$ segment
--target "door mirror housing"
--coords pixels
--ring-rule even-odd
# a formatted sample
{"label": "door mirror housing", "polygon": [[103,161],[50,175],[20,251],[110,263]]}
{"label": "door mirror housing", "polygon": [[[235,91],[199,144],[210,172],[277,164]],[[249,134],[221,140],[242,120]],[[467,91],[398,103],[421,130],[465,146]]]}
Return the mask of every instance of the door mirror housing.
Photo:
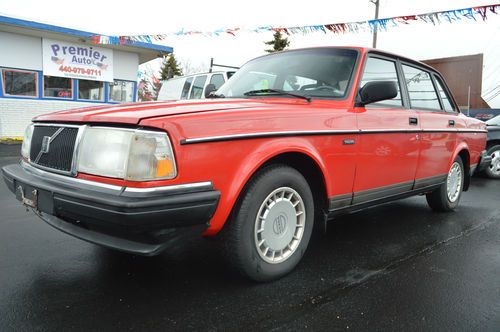
{"label": "door mirror housing", "polygon": [[385,100],[391,99],[397,97],[398,93],[396,82],[392,81],[371,81],[373,82],[368,82],[360,89],[359,94],[359,99],[358,106],[363,106],[372,103]]}
{"label": "door mirror housing", "polygon": [[210,98],[210,94],[215,91],[217,90],[214,84],[208,84],[205,89],[205,98]]}

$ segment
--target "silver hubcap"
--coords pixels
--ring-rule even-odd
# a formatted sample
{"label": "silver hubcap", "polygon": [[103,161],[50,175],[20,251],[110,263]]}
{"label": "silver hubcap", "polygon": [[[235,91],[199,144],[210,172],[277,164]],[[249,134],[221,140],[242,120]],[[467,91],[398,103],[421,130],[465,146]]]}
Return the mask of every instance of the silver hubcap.
{"label": "silver hubcap", "polygon": [[500,175],[500,150],[495,150],[491,155],[492,159],[491,163],[489,167],[491,173],[495,175]]}
{"label": "silver hubcap", "polygon": [[459,196],[461,191],[462,181],[462,171],[458,162],[454,162],[448,174],[447,181],[447,193],[449,201],[453,203],[457,200]]}
{"label": "silver hubcap", "polygon": [[299,194],[291,188],[287,187],[282,187],[275,190],[267,196],[259,208],[255,223],[255,228],[254,237],[257,250],[261,258],[268,263],[275,264],[283,262],[289,258],[295,251],[299,245],[303,236],[306,217],[304,202]]}

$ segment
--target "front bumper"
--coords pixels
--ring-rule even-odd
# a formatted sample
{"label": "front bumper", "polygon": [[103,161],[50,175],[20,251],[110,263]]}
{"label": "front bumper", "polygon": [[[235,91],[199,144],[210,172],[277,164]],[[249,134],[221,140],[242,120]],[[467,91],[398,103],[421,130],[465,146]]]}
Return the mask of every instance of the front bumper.
{"label": "front bumper", "polygon": [[482,171],[486,168],[489,167],[492,161],[492,157],[489,155],[488,155],[486,150],[482,151],[478,165],[476,170],[474,171],[478,173]]}
{"label": "front bumper", "polygon": [[164,190],[127,190],[128,188],[98,184],[57,175],[37,169],[21,161],[21,164],[9,165],[2,169],[4,179],[8,187],[24,205],[31,207],[42,219],[52,226],[64,232],[86,241],[127,252],[144,255],[154,255],[171,246],[176,246],[185,241],[187,237],[199,236],[208,228],[210,219],[215,212],[220,195],[209,182],[202,185],[162,187]]}

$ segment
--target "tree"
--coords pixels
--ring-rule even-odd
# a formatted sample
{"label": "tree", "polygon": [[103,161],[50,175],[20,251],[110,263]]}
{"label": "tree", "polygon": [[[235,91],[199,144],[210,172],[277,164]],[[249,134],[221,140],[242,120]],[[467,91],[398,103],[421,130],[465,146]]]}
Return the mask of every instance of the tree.
{"label": "tree", "polygon": [[160,80],[164,80],[169,79],[175,76],[181,76],[183,75],[180,63],[178,63],[173,53],[171,53],[163,58],[162,64],[160,68]]}
{"label": "tree", "polygon": [[282,51],[290,45],[288,38],[283,38],[283,37],[280,31],[276,31],[273,35],[273,40],[265,42],[263,42],[267,45],[272,46],[272,47],[273,48],[269,49],[264,50],[269,53],[272,53]]}
{"label": "tree", "polygon": [[153,74],[151,78],[155,100],[157,98],[159,91],[161,87],[161,81],[169,79],[175,76],[182,76],[183,74],[180,63],[176,60],[175,55],[172,53],[164,57],[159,71],[160,77],[158,78]]}

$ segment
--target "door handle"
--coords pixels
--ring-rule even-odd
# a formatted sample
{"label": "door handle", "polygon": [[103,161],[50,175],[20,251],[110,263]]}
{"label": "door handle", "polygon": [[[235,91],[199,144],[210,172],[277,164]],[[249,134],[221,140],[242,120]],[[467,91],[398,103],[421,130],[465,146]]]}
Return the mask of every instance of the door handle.
{"label": "door handle", "polygon": [[410,117],[409,120],[409,124],[412,125],[417,125],[418,123],[418,119],[414,117]]}
{"label": "door handle", "polygon": [[449,126],[454,126],[455,125],[455,121],[453,120],[449,120]]}
{"label": "door handle", "polygon": [[344,139],[343,141],[343,145],[351,145],[355,144],[355,140],[353,139]]}

